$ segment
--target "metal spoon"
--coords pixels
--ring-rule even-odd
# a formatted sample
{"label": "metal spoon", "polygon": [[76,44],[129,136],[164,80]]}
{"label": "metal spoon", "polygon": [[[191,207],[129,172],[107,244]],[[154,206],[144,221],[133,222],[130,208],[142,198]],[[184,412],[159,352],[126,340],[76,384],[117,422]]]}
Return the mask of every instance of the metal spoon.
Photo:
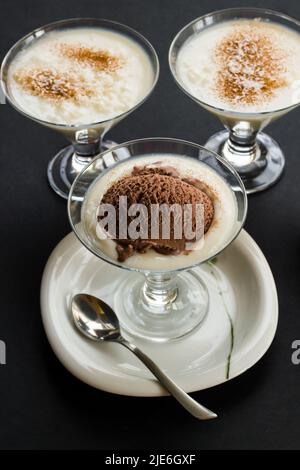
{"label": "metal spoon", "polygon": [[124,346],[136,355],[152,373],[171,395],[188,411],[194,416],[201,420],[206,420],[216,418],[216,414],[205,407],[198,403],[186,393],[169,377],[145,354],[133,344],[128,341],[121,336],[118,318],[113,310],[103,301],[91,295],[85,294],[78,294],[72,298],[72,313],[75,324],[82,334],[91,339],[97,341],[111,341],[116,342]]}

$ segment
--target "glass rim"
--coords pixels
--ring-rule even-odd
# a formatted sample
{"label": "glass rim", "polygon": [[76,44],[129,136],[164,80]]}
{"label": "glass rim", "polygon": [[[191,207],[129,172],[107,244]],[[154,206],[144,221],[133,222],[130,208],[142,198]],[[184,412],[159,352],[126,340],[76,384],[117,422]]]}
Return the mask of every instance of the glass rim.
{"label": "glass rim", "polygon": [[297,103],[270,111],[253,112],[244,112],[234,111],[209,104],[209,103],[199,99],[189,92],[179,80],[175,68],[172,63],[172,57],[174,48],[180,36],[188,29],[196,23],[210,16],[233,12],[250,12],[271,15],[282,18],[300,27],[300,21],[284,13],[274,10],[266,8],[244,7],[235,7],[231,8],[228,8],[212,11],[193,20],[187,24],[182,28],[178,32],[173,39],[169,47],[168,58],[169,67],[173,78],[175,82],[182,91],[192,99],[204,107],[207,107],[222,113],[230,113],[233,117],[245,118],[246,115],[251,117],[258,116],[267,116],[273,113],[279,113],[293,109],[300,105],[300,98]]}
{"label": "glass rim", "polygon": [[[6,54],[2,62],[0,70],[0,80],[2,89],[6,98],[11,106],[24,116],[44,125],[56,128],[79,130],[107,123],[113,120],[118,120],[135,110],[147,100],[153,91],[158,81],[160,70],[160,66],[158,56],[155,49],[147,38],[131,27],[117,21],[99,18],[83,17],[72,18],[55,21],[39,27],[22,37],[15,43],[11,47]],[[8,62],[12,53],[16,50],[29,38],[48,28],[53,28],[70,24],[76,24],[84,23],[89,22],[101,23],[122,28],[129,33],[141,40],[150,52],[151,57],[154,58],[154,65],[153,69],[154,73],[153,83],[146,95],[128,110],[110,118],[95,122],[84,124],[67,124],[50,122],[36,117],[28,113],[13,99],[8,90],[7,82],[4,78],[5,70],[9,67]]]}
{"label": "glass rim", "polygon": [[[217,256],[235,240],[244,226],[248,210],[248,201],[246,191],[242,179],[232,165],[215,152],[199,144],[186,140],[168,137],[149,137],[136,139],[119,144],[103,152],[95,157],[82,171],[75,179],[70,189],[67,206],[68,216],[71,227],[73,232],[77,238],[83,245],[87,249],[97,257],[106,262],[116,267],[130,271],[135,272],[147,273],[151,272],[160,273],[174,273],[197,267],[204,263],[209,261]],[[205,151],[213,157],[235,177],[241,190],[243,205],[243,214],[239,227],[235,230],[233,235],[218,251],[201,262],[197,262],[187,266],[174,269],[143,269],[126,266],[120,262],[114,260],[102,252],[100,256],[98,251],[87,245],[77,231],[76,226],[73,222],[71,212],[71,205],[73,201],[72,198],[75,188],[80,179],[84,174],[94,163],[105,155],[122,148],[141,143],[147,143],[150,142],[166,142],[184,145],[200,150]],[[102,173],[103,175],[120,164],[126,162],[126,159],[117,162],[105,169]],[[96,176],[93,182],[98,177]]]}

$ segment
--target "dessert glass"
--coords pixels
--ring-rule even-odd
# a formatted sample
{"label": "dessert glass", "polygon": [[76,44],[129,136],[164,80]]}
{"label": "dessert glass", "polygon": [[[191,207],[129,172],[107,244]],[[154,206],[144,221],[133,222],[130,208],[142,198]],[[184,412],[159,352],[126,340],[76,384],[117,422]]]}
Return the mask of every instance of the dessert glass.
{"label": "dessert glass", "polygon": [[[139,159],[149,155],[157,155],[163,159],[164,155],[183,156],[199,160],[217,173],[227,184],[231,188],[236,204],[236,217],[231,230],[218,252],[226,248],[235,238],[243,227],[247,211],[247,198],[244,186],[241,179],[231,165],[212,152],[199,145],[176,139],[162,138],[148,138],[125,143],[108,150],[91,162],[74,181],[69,194],[68,207],[69,218],[73,231],[84,246],[99,258],[119,268],[128,270],[128,277],[121,276],[120,283],[118,290],[111,294],[111,305],[115,310],[120,320],[122,329],[129,334],[147,339],[161,342],[179,338],[191,332],[200,325],[207,313],[209,304],[209,294],[201,275],[201,267],[197,264],[187,264],[182,268],[174,270],[168,269],[168,256],[165,256],[166,268],[158,271],[131,268],[120,262],[107,256],[101,249],[94,235],[87,226],[85,204],[88,192],[94,182],[108,173],[120,163],[120,159],[125,153],[129,159],[135,158],[138,166]],[[97,209],[96,204],[93,210],[92,220],[97,221]],[[120,270],[116,269],[114,275],[118,278]],[[210,254],[210,259],[219,253]],[[202,261],[207,262],[208,258]]]}
{"label": "dessert glass", "polygon": [[173,76],[178,86],[190,97],[221,120],[226,129],[218,132],[211,136],[206,143],[205,147],[216,152],[232,164],[238,172],[242,178],[248,194],[262,191],[275,183],[281,175],[285,164],[284,154],[278,144],[269,136],[261,131],[270,123],[298,106],[300,102],[299,83],[295,83],[295,97],[294,104],[277,110],[257,113],[236,112],[226,109],[216,107],[193,96],[186,88],[178,76],[176,68],[178,54],[185,43],[194,35],[211,26],[227,21],[238,19],[260,19],[280,24],[300,33],[300,22],[279,12],[257,8],[233,8],[213,12],[196,19],[184,27],[176,36],[172,42],[169,52],[169,65]]}
{"label": "dessert glass", "polygon": [[[142,104],[150,95],[156,85],[159,74],[159,63],[157,55],[154,49],[147,39],[133,29],[119,23],[107,20],[99,19],[80,18],[59,21],[41,27],[22,38],[9,50],[3,61],[1,69],[1,84],[7,100],[17,111],[31,119],[63,134],[72,144],[57,153],[49,163],[47,172],[49,182],[54,191],[62,197],[67,199],[70,188],[75,178],[92,159],[101,152],[116,144],[109,140],[104,140],[105,134],[114,126]],[[112,118],[98,122],[88,122],[84,124],[69,125],[52,123],[36,118],[21,108],[12,95],[8,81],[8,72],[10,66],[19,52],[31,45],[49,32],[61,31],[67,28],[72,29],[81,27],[101,28],[124,35],[138,44],[147,55],[153,70],[153,82],[148,92],[135,106],[123,113]]]}

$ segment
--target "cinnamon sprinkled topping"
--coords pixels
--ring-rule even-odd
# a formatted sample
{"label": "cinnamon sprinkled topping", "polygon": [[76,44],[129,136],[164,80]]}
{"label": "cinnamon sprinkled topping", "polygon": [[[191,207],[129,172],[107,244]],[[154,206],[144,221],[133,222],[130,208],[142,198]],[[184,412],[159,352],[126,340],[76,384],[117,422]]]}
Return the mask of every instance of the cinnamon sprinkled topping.
{"label": "cinnamon sprinkled topping", "polygon": [[105,51],[99,50],[95,50],[87,47],[70,45],[68,44],[59,44],[58,47],[59,52],[64,56],[78,63],[87,65],[99,71],[112,72],[116,71],[123,63],[123,59],[115,56]]}
{"label": "cinnamon sprinkled topping", "polygon": [[239,103],[251,105],[256,104],[259,102],[271,99],[277,89],[286,86],[284,60],[288,54],[275,45],[274,40],[269,36],[257,25],[251,25],[238,28],[224,38],[219,44],[215,50],[215,60],[219,67],[216,84],[216,92],[220,99],[233,103]]}
{"label": "cinnamon sprinkled topping", "polygon": [[22,70],[17,72],[14,76],[14,78],[19,85],[26,91],[32,95],[56,101],[61,101],[68,100],[79,101],[83,96],[92,96],[92,90],[86,87],[83,80],[79,80],[78,76],[75,76],[70,73],[62,73],[55,72],[49,69],[37,69],[33,70]]}

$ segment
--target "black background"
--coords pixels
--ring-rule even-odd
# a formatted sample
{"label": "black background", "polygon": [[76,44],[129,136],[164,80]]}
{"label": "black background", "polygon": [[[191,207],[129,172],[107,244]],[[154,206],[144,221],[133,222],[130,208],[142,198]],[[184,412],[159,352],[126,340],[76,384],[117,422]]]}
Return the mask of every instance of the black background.
{"label": "black background", "polygon": [[[270,350],[258,364],[242,376],[224,385],[193,395],[221,415],[213,422],[199,422],[191,417],[170,398],[132,398],[115,396],[90,388],[70,375],[55,358],[45,336],[40,317],[39,296],[40,282],[44,266],[53,248],[70,229],[67,219],[66,202],[55,195],[47,185],[46,170],[48,160],[66,143],[62,136],[21,116],[6,104],[0,107],[0,141],[1,275],[0,338],[7,344],[7,364],[0,367],[0,449],[299,449],[300,409],[300,367],[291,364],[291,342],[300,338],[300,291],[299,286],[300,256],[300,150],[299,108],[269,127],[267,131],[279,141],[286,155],[287,162],[285,174],[277,185],[264,193],[250,197],[246,228],[262,248],[272,268],[279,293],[280,315],[278,331]],[[156,136],[176,137],[202,143],[221,126],[216,119],[185,96],[172,81],[167,63],[168,47],[175,33],[194,18],[213,10],[236,6],[255,6],[273,8],[300,19],[300,2],[283,0],[259,2],[203,0],[90,0],[34,1],[0,0],[0,59],[17,39],[41,25],[62,18],[88,16],[117,20],[138,30],[150,40],[158,52],[161,64],[160,80],[151,98],[139,109],[113,129],[109,136],[119,142],[141,137]]]}

